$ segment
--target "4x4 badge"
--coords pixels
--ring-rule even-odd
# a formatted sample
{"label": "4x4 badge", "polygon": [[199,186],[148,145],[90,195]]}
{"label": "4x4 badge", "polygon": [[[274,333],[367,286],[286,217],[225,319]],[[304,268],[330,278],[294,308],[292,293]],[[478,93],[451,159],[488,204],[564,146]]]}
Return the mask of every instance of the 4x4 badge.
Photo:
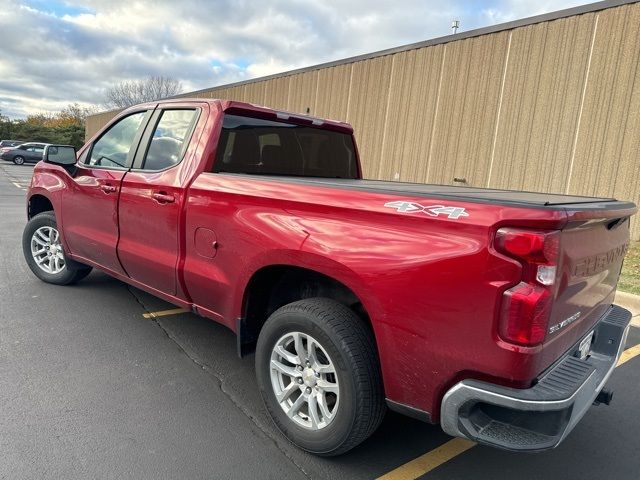
{"label": "4x4 badge", "polygon": [[434,217],[441,215],[446,215],[450,219],[458,219],[461,217],[468,217],[469,215],[465,210],[465,208],[439,205],[434,205],[424,206],[415,202],[401,201],[396,201],[392,202],[388,202],[383,206],[396,209],[399,213],[414,213],[421,212]]}

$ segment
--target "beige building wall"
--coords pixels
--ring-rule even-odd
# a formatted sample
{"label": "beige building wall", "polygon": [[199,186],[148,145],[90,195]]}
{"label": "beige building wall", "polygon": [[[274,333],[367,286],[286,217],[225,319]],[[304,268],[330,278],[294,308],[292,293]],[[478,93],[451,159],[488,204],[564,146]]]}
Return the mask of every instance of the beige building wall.
{"label": "beige building wall", "polygon": [[85,139],[87,140],[91,137],[114,117],[119,113],[119,110],[113,110],[111,111],[103,112],[87,117],[85,121]]}
{"label": "beige building wall", "polygon": [[[184,96],[232,99],[300,113],[346,121],[354,126],[366,177],[389,180],[450,184],[614,197],[640,204],[640,2],[611,1],[491,28],[487,31],[470,32],[363,57],[196,92]],[[118,112],[106,112],[87,118],[87,139]],[[632,237],[640,239],[640,221],[632,221]]]}

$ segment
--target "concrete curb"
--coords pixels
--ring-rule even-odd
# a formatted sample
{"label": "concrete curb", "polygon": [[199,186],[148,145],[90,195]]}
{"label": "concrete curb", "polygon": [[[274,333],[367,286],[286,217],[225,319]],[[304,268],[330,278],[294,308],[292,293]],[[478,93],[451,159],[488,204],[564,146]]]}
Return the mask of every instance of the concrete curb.
{"label": "concrete curb", "polygon": [[640,296],[624,292],[618,291],[617,290],[615,298],[615,303],[620,306],[630,311],[633,316],[632,321],[632,325],[640,327]]}

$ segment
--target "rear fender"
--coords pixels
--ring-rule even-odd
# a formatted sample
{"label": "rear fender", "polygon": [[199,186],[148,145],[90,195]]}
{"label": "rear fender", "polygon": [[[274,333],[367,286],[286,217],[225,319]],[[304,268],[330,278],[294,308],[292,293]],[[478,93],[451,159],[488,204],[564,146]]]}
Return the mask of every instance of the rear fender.
{"label": "rear fender", "polygon": [[[259,255],[254,258],[240,275],[236,285],[232,310],[235,318],[241,317],[243,313],[243,308],[247,287],[254,274],[265,267],[274,266],[288,266],[302,268],[316,272],[340,282],[352,291],[362,303],[365,309],[370,315],[374,312],[379,312],[381,307],[377,299],[358,275],[345,265],[324,256],[304,251],[283,249],[283,250],[272,250]],[[373,324],[374,319],[371,318]]]}

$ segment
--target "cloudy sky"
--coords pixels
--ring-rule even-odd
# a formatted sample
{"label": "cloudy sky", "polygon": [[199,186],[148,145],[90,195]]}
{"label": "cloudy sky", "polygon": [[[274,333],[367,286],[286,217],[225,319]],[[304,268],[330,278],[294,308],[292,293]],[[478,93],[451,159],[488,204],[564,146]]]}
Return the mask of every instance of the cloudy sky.
{"label": "cloudy sky", "polygon": [[389,0],[173,0],[0,0],[0,113],[15,118],[22,118],[31,113],[56,111],[70,103],[101,105],[105,89],[117,82],[161,75],[179,79],[187,91],[220,85],[447,35],[453,18],[461,20],[461,30],[469,30],[587,3],[579,0],[483,0],[479,1]]}

